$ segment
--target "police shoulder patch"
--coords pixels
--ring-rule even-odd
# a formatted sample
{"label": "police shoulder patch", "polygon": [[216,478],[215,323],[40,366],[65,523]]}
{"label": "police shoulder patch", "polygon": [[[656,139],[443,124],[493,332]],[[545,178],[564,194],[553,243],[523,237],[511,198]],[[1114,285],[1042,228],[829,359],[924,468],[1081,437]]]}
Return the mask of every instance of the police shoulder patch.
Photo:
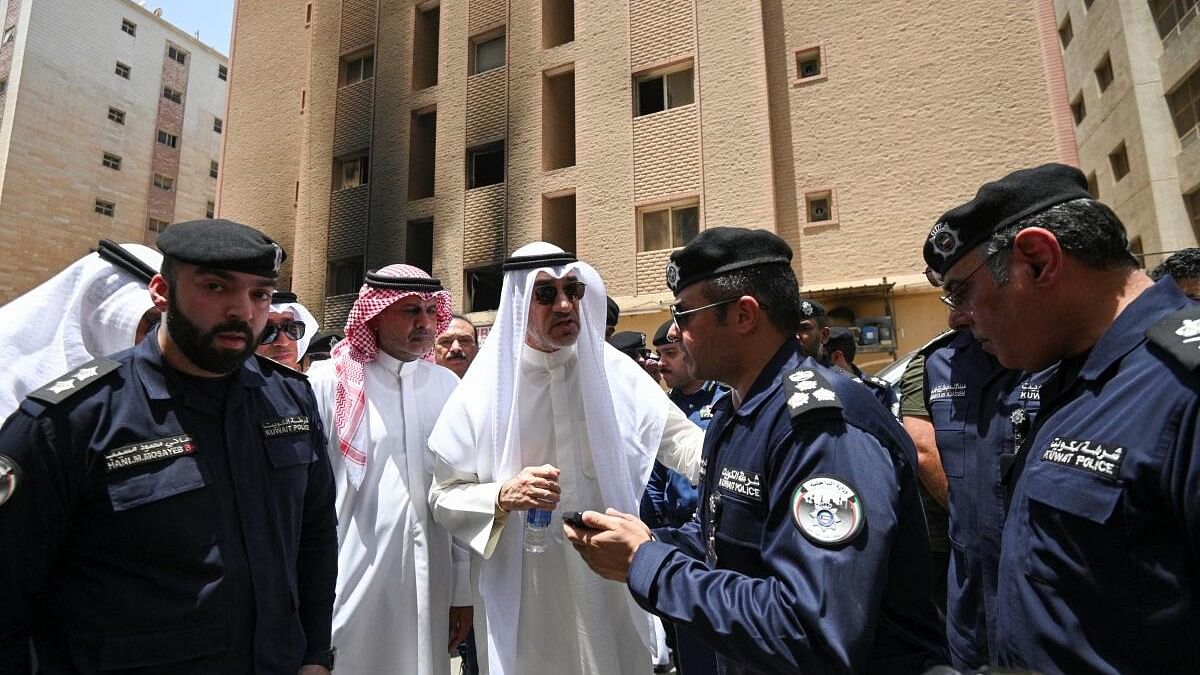
{"label": "police shoulder patch", "polygon": [[816,474],[804,481],[793,491],[791,509],[794,522],[803,535],[815,544],[831,547],[843,545],[855,539],[862,530],[866,520],[866,515],[862,499],[847,481],[832,475]]}
{"label": "police shoulder patch", "polygon": [[786,375],[784,379],[784,389],[788,396],[787,403],[790,415],[795,420],[815,411],[840,412],[842,405],[836,394],[833,386],[818,372],[810,368],[802,367]]}
{"label": "police shoulder patch", "polygon": [[1147,330],[1146,335],[1150,342],[1155,344],[1188,369],[1195,371],[1200,370],[1200,304],[1194,304],[1184,308],[1166,317],[1153,325]]}
{"label": "police shoulder patch", "polygon": [[106,375],[117,370],[120,366],[119,362],[105,358],[97,358],[29,393],[27,397],[53,405],[63,402],[86,388],[91,384],[102,379]]}

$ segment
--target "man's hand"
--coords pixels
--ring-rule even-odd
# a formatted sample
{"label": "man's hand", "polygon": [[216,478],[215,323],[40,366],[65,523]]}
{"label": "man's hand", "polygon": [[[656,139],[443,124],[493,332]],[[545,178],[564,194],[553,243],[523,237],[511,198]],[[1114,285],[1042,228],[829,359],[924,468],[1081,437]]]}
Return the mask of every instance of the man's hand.
{"label": "man's hand", "polygon": [[473,606],[452,606],[449,610],[449,639],[448,652],[454,653],[458,645],[464,641],[471,627],[473,620]]}
{"label": "man's hand", "polygon": [[560,487],[558,481],[560,471],[549,463],[538,467],[526,467],[501,487],[497,501],[501,509],[508,512],[528,510],[533,508],[551,510],[557,507],[560,495]]}
{"label": "man's hand", "polygon": [[300,668],[298,675],[331,675],[330,671],[323,666],[317,665],[305,665]]}
{"label": "man's hand", "polygon": [[582,516],[587,529],[580,529],[564,523],[564,533],[591,569],[603,578],[624,583],[638,547],[652,539],[649,528],[634,516],[609,508],[604,515],[591,511],[585,511]]}

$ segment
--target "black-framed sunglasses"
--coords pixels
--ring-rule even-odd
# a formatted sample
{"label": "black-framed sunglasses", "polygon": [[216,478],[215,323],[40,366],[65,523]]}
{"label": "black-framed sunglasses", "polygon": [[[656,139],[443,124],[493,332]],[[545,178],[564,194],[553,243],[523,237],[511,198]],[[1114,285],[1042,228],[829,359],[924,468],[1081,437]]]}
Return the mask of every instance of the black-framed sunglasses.
{"label": "black-framed sunglasses", "polygon": [[[994,257],[1003,249],[999,249],[989,254],[966,276],[955,284],[954,288],[940,296],[938,299],[953,310],[964,310],[966,306],[965,297],[966,291],[969,287],[967,282]],[[935,275],[939,283],[933,284],[938,288],[943,287],[945,277],[927,268],[926,275],[932,283]]]}
{"label": "black-framed sunglasses", "polygon": [[303,322],[287,321],[279,323],[268,323],[260,344],[270,344],[277,340],[281,333],[286,335],[295,342],[299,340],[306,334],[306,326]]}
{"label": "black-framed sunglasses", "polygon": [[670,310],[674,321],[680,330],[683,330],[687,322],[693,314],[707,309],[717,307],[737,301],[741,296],[728,298],[706,305],[686,310],[680,310],[677,303],[670,306]]}
{"label": "black-framed sunglasses", "polygon": [[[548,306],[554,304],[558,296],[559,289],[552,284],[536,285],[533,290],[533,298],[538,304]],[[569,301],[574,302],[581,300],[585,293],[586,289],[586,284],[577,281],[565,284],[562,288],[562,291]]]}

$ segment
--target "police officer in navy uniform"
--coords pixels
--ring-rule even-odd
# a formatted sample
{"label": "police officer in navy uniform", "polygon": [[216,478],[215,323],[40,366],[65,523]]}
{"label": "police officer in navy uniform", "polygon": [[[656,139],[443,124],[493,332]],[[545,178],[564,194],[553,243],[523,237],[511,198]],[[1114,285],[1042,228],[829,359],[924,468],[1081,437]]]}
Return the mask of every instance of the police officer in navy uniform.
{"label": "police officer in navy uniform", "polygon": [[[1031,375],[1002,367],[964,327],[962,312],[951,310],[949,331],[918,350],[923,362],[923,385],[916,394],[921,399],[915,411],[910,403],[904,422],[919,450],[928,442],[932,454],[939,458],[947,490],[944,498],[949,510],[948,535],[950,550],[946,590],[947,637],[952,665],[965,670],[995,664],[997,573],[1001,533],[1007,507],[1007,493],[999,478],[1016,458],[1016,449],[1026,437],[1038,411],[1041,385],[1048,373]],[[927,434],[913,430],[927,425]]]}
{"label": "police officer in navy uniform", "polygon": [[981,188],[973,200],[944,214],[925,241],[925,260],[942,278],[946,301],[963,314],[974,337],[1007,368],[1037,371],[1058,362],[1058,369],[1039,389],[1041,409],[1015,460],[1000,478],[1013,491],[1000,551],[996,624],[998,663],[1050,673],[1194,672],[1200,660],[1200,618],[1197,552],[1200,548],[1200,376],[1200,309],[1168,277],[1152,283],[1129,250],[1125,228],[1110,209],[1090,197],[1084,175],[1073,167],[1053,164],[1015,172]]}
{"label": "police officer in navy uniform", "polygon": [[853,380],[867,387],[887,410],[892,411],[898,402],[898,397],[890,384],[885,380],[863,372],[854,362],[857,348],[853,331],[844,327],[835,327],[830,329],[829,337],[824,348],[831,365],[842,371]]}
{"label": "police officer in navy uniform", "polygon": [[672,310],[695,377],[723,381],[732,389],[716,406],[705,439],[699,519],[681,528],[651,531],[627,514],[584,512],[584,529],[566,525],[566,532],[593,570],[607,578],[626,582],[635,600],[646,610],[682,625],[717,652],[724,672],[918,672],[943,658],[943,640],[929,596],[928,544],[916,484],[914,447],[887,411],[861,386],[808,358],[795,337],[800,318],[797,282],[790,265],[791,249],[779,237],[763,230],[709,228],[671,257],[666,279],[677,298]]}
{"label": "police officer in navy uniform", "polygon": [[161,273],[150,282],[150,294],[165,319],[138,347],[87,363],[31,393],[0,431],[0,462],[19,467],[22,478],[0,511],[0,576],[8,593],[0,611],[0,671],[28,673],[25,646],[32,635],[41,673],[157,672],[188,673],[327,673],[332,664],[330,628],[336,569],[334,486],[315,400],[303,375],[253,353],[265,326],[283,250],[260,232],[225,219],[174,224],[158,237],[165,257]]}

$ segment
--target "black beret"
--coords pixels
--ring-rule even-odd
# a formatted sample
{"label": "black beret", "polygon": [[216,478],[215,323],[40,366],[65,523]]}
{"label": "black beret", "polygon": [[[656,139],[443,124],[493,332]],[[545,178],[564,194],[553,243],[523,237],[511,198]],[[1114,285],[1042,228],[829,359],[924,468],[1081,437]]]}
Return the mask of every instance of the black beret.
{"label": "black beret", "polygon": [[157,246],[165,256],[186,263],[204,267],[244,273],[273,278],[278,276],[279,267],[286,258],[284,249],[263,233],[253,228],[225,219],[206,219],[173,224],[157,236]]}
{"label": "black beret", "polygon": [[674,340],[668,339],[668,332],[674,323],[674,319],[668,319],[660,325],[654,334],[652,341],[653,346],[658,347],[677,342]]}
{"label": "black beret", "polygon": [[755,266],[770,264],[789,264],[792,258],[792,251],[783,239],[766,230],[731,227],[714,227],[702,231],[685,247],[672,253],[666,271],[667,286],[675,293],[692,284],[721,274]]}
{"label": "black beret", "polygon": [[932,228],[925,243],[923,252],[926,263],[937,274],[942,275],[970,251],[989,237],[993,232],[1059,204],[1081,198],[1091,198],[1085,177],[1079,169],[1066,165],[1052,163],[1033,168],[1015,171],[997,181],[983,185],[972,200],[945,213]]}
{"label": "black beret", "polygon": [[620,307],[610,296],[606,296],[606,327],[610,326],[614,326],[618,323],[620,314]]}
{"label": "black beret", "polygon": [[801,298],[799,304],[800,308],[800,312],[802,319],[826,316],[826,310],[822,304],[816,300]]}
{"label": "black beret", "polygon": [[308,345],[305,355],[321,353],[329,353],[335,344],[341,340],[343,336],[339,333],[335,332],[321,332],[316,335]]}
{"label": "black beret", "polygon": [[643,349],[646,347],[644,334],[636,331],[622,331],[613,334],[608,340],[611,345],[622,352],[631,352],[638,349]]}

